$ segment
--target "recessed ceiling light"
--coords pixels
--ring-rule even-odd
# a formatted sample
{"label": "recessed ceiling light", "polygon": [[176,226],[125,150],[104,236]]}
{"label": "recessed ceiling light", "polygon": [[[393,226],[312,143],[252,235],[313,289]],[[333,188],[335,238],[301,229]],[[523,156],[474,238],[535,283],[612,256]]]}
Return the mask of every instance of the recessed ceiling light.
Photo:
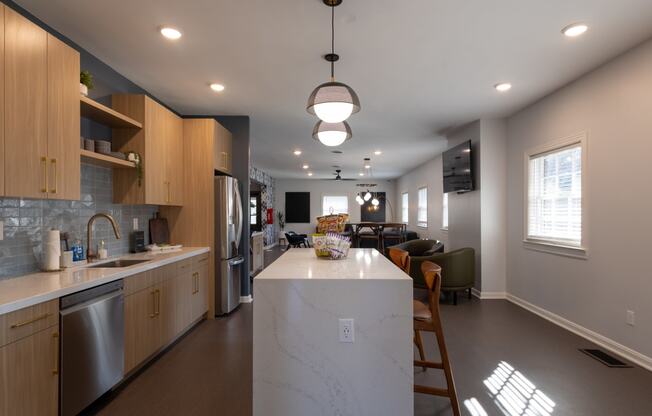
{"label": "recessed ceiling light", "polygon": [[216,83],[209,84],[211,89],[216,92],[220,92],[224,91],[225,88],[224,85]]}
{"label": "recessed ceiling light", "polygon": [[365,173],[361,172],[360,171],[359,176],[364,176],[364,174]]}
{"label": "recessed ceiling light", "polygon": [[301,155],[302,153],[302,151],[298,149],[297,149],[293,151],[293,154],[297,156]]}
{"label": "recessed ceiling light", "polygon": [[166,26],[160,28],[160,33],[166,38],[171,40],[175,40],[179,39],[182,35],[182,34],[179,30],[172,27],[168,27]]}
{"label": "recessed ceiling light", "polygon": [[373,153],[376,155],[380,155],[383,153],[381,152],[383,151],[377,150]]}
{"label": "recessed ceiling light", "polygon": [[505,92],[509,91],[512,87],[513,86],[509,83],[499,83],[494,86],[495,89],[500,92]]}
{"label": "recessed ceiling light", "polygon": [[304,164],[302,167],[304,168],[302,169],[308,169],[309,167],[309,165],[308,164]]}
{"label": "recessed ceiling light", "polygon": [[308,176],[313,176],[313,173],[312,172],[308,172]]}
{"label": "recessed ceiling light", "polygon": [[575,37],[579,36],[583,34],[588,30],[588,26],[586,24],[580,23],[574,23],[563,28],[562,31],[563,34],[568,37]]}

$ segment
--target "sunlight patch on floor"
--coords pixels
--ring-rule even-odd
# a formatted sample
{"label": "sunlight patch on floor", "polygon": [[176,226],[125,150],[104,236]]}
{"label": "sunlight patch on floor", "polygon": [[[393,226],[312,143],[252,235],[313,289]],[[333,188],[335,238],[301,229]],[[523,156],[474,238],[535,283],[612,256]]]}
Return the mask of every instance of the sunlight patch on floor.
{"label": "sunlight patch on floor", "polygon": [[[501,361],[498,366],[490,376],[483,381],[488,390],[490,396],[505,416],[552,416],[556,403],[540,390],[525,376],[505,361]],[[487,413],[476,398],[471,398],[464,401],[464,405],[472,416],[487,416]]]}

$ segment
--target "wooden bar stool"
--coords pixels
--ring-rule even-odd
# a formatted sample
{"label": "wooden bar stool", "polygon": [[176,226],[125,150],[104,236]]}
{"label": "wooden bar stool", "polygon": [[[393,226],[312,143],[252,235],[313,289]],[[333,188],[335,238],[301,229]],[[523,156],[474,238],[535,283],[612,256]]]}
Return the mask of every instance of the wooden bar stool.
{"label": "wooden bar stool", "polygon": [[388,248],[390,259],[393,263],[407,274],[409,275],[410,269],[410,260],[409,253],[404,250],[396,248]]}
{"label": "wooden bar stool", "polygon": [[[417,300],[413,300],[414,318],[414,327],[415,335],[414,342],[418,349],[421,360],[414,360],[414,365],[425,369],[429,368],[440,369],[444,371],[447,384],[446,389],[414,384],[414,392],[446,397],[450,399],[454,416],[461,415],[455,387],[453,376],[445,343],[440,317],[439,302],[441,283],[441,268],[432,262],[424,261],[421,268],[428,290],[428,306]],[[426,361],[420,331],[434,332],[437,340],[441,358],[441,362]]]}

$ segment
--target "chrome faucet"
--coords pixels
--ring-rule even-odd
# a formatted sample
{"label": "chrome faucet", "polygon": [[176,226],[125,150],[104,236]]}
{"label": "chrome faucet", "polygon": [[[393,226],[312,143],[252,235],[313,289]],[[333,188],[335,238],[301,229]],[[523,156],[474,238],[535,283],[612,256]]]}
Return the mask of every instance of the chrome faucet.
{"label": "chrome faucet", "polygon": [[92,227],[94,222],[97,218],[102,217],[106,218],[111,224],[113,228],[116,238],[120,240],[121,236],[119,226],[116,222],[114,218],[109,214],[103,213],[97,213],[90,218],[87,227],[87,245],[88,243],[86,259],[88,263],[93,262],[98,256],[93,252],[92,245]]}

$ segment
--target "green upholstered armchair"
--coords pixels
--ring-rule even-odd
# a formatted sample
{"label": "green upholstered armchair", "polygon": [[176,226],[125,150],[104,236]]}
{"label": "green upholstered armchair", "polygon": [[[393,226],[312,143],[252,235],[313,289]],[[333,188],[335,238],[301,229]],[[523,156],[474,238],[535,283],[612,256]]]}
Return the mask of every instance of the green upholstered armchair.
{"label": "green upholstered armchair", "polygon": [[396,248],[404,250],[408,252],[410,257],[410,274],[414,282],[414,286],[421,288],[426,288],[426,286],[423,275],[421,271],[421,264],[425,261],[433,261],[432,256],[437,253],[440,253],[444,251],[444,244],[437,240],[429,240],[421,239],[419,240],[413,240],[389,247],[387,247],[385,251],[386,256],[389,256],[388,252],[389,248]]}
{"label": "green upholstered armchair", "polygon": [[475,252],[473,248],[462,248],[450,252],[433,254],[429,260],[440,266],[442,270],[441,275],[442,279],[441,288],[441,292],[452,292],[453,296],[453,303],[457,304],[457,291],[468,290],[469,298],[471,297],[471,289],[474,285],[475,281]]}
{"label": "green upholstered armchair", "polygon": [[[425,261],[430,261],[438,265],[442,268],[441,277],[442,275],[441,292],[452,292],[453,296],[453,304],[457,303],[457,291],[468,290],[470,295],[475,282],[475,252],[473,248],[464,248],[448,252],[443,252],[444,247],[442,243],[434,240],[413,240],[392,247],[402,249],[406,251],[410,254],[410,274],[413,279],[415,287],[425,288],[425,282],[421,270],[421,264]],[[434,248],[435,253],[426,252]]]}

